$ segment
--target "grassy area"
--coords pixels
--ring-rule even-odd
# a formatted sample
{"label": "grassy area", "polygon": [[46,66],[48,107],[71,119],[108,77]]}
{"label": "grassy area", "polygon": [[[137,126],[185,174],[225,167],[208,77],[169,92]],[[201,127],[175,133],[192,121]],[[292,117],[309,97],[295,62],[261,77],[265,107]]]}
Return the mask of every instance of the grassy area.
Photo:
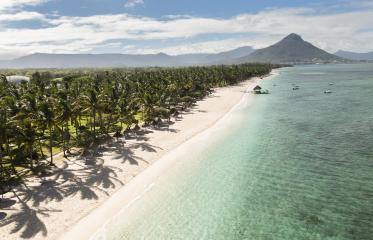
{"label": "grassy area", "polygon": [[[54,155],[62,152],[62,149],[59,147],[52,147],[52,154]],[[51,156],[50,155],[49,148],[45,147],[42,147],[43,154],[47,157]]]}
{"label": "grassy area", "polygon": [[[46,138],[48,139],[42,140],[42,144],[41,150],[37,142],[35,144],[35,149],[39,154],[39,155],[43,155],[47,158],[50,158],[49,141],[48,137]],[[68,127],[71,138],[70,141],[70,145],[75,146],[76,144],[76,136],[77,138],[75,126],[73,124],[69,123]],[[52,155],[56,155],[63,152],[61,140],[58,141],[54,142],[54,145],[60,145],[58,146],[53,146],[52,149]],[[79,121],[79,122],[81,126],[85,126],[89,125],[92,121],[92,117],[87,116],[83,116]],[[4,167],[10,167],[10,161],[9,157],[5,156],[4,159]],[[119,128],[122,127],[122,130],[126,129],[127,125],[123,123],[118,122],[114,125]],[[142,113],[140,112],[135,115],[135,119],[139,121],[140,122],[142,122]],[[17,170],[22,170],[25,168],[21,166],[16,166]],[[44,132],[46,137],[47,136],[49,136],[49,131],[47,130]],[[100,128],[99,126],[94,127],[96,128],[97,132],[101,129]],[[106,119],[107,119],[108,115],[107,115],[102,116]],[[14,149],[17,147],[15,146],[12,148]],[[43,153],[41,154],[40,149]]]}

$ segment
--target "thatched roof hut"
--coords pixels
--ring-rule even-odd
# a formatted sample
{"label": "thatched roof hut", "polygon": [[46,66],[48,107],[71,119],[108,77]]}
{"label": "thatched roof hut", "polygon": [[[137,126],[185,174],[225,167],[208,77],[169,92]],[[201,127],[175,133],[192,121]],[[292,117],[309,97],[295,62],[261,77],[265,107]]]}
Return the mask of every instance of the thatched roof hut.
{"label": "thatched roof hut", "polygon": [[262,88],[258,85],[253,88],[255,89],[253,89],[255,94],[261,94],[261,92]]}
{"label": "thatched roof hut", "polygon": [[258,85],[256,87],[255,86],[253,90],[255,91],[259,91],[258,90],[260,91],[262,88]]}

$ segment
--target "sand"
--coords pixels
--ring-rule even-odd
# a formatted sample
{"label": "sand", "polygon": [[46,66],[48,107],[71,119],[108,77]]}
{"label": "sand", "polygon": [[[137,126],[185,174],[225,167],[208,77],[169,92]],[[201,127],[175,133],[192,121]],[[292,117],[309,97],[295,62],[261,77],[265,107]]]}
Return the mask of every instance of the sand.
{"label": "sand", "polygon": [[181,117],[174,120],[172,125],[166,124],[158,129],[150,128],[142,129],[137,135],[127,139],[114,140],[94,150],[92,156],[87,158],[79,157],[68,159],[59,164],[57,172],[42,182],[38,179],[28,179],[25,185],[20,186],[13,191],[4,195],[5,199],[0,206],[0,238],[9,240],[26,238],[39,239],[88,239],[93,235],[100,235],[104,229],[103,227],[110,218],[141,196],[161,174],[169,168],[178,160],[177,155],[187,151],[194,141],[202,141],[197,135],[206,134],[214,125],[231,111],[241,100],[250,101],[252,95],[247,93],[260,79],[256,78],[240,83],[239,85],[216,89],[212,95],[197,103],[190,111],[183,113]]}

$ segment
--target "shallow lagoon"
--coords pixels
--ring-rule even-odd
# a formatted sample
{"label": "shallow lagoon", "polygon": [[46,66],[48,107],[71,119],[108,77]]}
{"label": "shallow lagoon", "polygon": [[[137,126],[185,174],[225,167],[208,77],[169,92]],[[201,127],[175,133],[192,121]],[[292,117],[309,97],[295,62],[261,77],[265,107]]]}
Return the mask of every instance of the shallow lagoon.
{"label": "shallow lagoon", "polygon": [[[272,94],[255,96],[254,104],[233,112],[231,117],[224,127],[210,135],[206,144],[193,149],[173,168],[154,184],[150,190],[137,201],[112,219],[105,230],[107,239],[294,239],[342,239],[373,239],[373,64],[356,64],[354,65],[324,65],[302,66],[280,69],[278,74],[267,79],[263,83],[264,88],[269,89]],[[291,90],[293,85],[299,85],[300,89],[296,91]],[[333,94],[324,94],[325,89],[330,89]]]}

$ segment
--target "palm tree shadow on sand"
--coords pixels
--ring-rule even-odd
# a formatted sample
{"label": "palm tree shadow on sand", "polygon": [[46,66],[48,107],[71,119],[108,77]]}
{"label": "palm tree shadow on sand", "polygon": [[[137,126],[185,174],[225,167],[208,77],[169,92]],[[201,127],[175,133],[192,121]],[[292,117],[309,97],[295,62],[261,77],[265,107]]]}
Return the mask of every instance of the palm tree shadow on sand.
{"label": "palm tree shadow on sand", "polygon": [[62,210],[56,210],[44,208],[32,208],[24,201],[19,197],[17,193],[13,191],[13,193],[18,200],[18,204],[20,205],[19,210],[12,214],[8,217],[4,218],[0,223],[0,227],[6,226],[10,224],[14,224],[14,226],[10,233],[15,233],[22,230],[20,237],[24,239],[28,239],[34,237],[37,233],[41,233],[43,236],[47,236],[47,229],[44,223],[39,217],[40,215],[45,216],[49,216],[48,212],[59,212]]}
{"label": "palm tree shadow on sand", "polygon": [[[19,236],[24,239],[29,239],[34,237],[39,234],[47,237],[48,231],[43,221],[47,220],[50,212],[60,212],[60,209],[50,209],[46,207],[50,203],[61,202],[66,198],[70,198],[78,196],[81,200],[88,201],[93,201],[99,199],[99,193],[109,196],[108,189],[113,189],[118,185],[123,186],[124,184],[117,176],[123,172],[123,169],[105,164],[104,155],[108,153],[115,153],[112,159],[117,159],[124,163],[129,162],[130,165],[139,165],[140,160],[148,165],[150,163],[140,157],[136,156],[135,151],[136,150],[154,153],[162,149],[156,146],[147,143],[148,139],[147,135],[155,131],[161,131],[178,132],[170,128],[173,123],[169,122],[160,124],[151,128],[144,128],[127,135],[125,139],[121,137],[121,141],[111,139],[104,144],[93,147],[86,151],[85,155],[75,156],[74,160],[66,159],[58,166],[50,166],[46,170],[46,174],[28,179],[8,193],[6,197],[10,201],[12,206],[6,206],[4,200],[0,206],[0,227],[11,226],[10,234],[19,232]],[[130,143],[125,140],[129,139]]]}
{"label": "palm tree shadow on sand", "polygon": [[[0,201],[0,227],[11,226],[10,234],[20,232],[19,236],[24,239],[34,238],[38,233],[43,236],[47,236],[48,232],[44,222],[49,216],[49,212],[58,212],[63,211],[58,209],[50,209],[45,206],[52,202],[60,202],[67,198],[79,196],[79,198],[86,201],[99,199],[98,192],[109,195],[106,189],[114,188],[118,185],[123,186],[124,184],[118,179],[118,175],[123,171],[119,168],[112,166],[105,165],[102,157],[102,153],[105,149],[101,147],[101,150],[95,149],[94,153],[89,156],[80,157],[73,161],[65,160],[64,163],[57,167],[50,167],[51,174],[44,176],[35,177],[31,179],[27,179],[20,185],[15,187],[12,191],[7,193],[6,199]],[[129,154],[122,157],[128,161],[133,161],[134,157]],[[117,151],[125,151],[125,146]]]}

